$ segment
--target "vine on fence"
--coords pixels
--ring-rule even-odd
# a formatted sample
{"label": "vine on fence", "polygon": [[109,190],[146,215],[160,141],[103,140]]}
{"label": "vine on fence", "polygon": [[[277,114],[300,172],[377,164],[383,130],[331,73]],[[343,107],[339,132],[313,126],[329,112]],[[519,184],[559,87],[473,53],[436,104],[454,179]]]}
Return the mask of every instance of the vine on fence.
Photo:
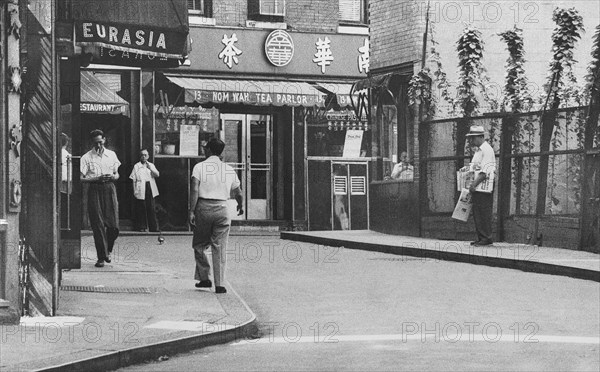
{"label": "vine on fence", "polygon": [[[503,91],[504,98],[502,104],[502,112],[510,111],[516,113],[529,111],[533,105],[533,99],[528,87],[529,82],[524,67],[526,63],[522,30],[515,25],[513,29],[498,34],[502,40],[506,43],[509,54],[505,64],[506,71],[505,84]],[[511,149],[513,153],[521,152],[521,146],[524,146],[526,152],[532,152],[534,147],[533,137],[535,130],[534,121],[532,117],[527,117],[525,123],[522,127],[519,123],[515,123],[514,131],[512,137]],[[515,194],[518,193],[527,195],[531,194],[530,170],[531,164],[531,158],[525,159],[516,159],[511,165],[512,172],[516,175],[518,171],[520,177],[513,177],[513,182]],[[530,177],[522,177],[524,170]]]}
{"label": "vine on fence", "polygon": [[498,34],[507,45],[509,56],[505,63],[506,73],[505,84],[503,92],[504,96],[502,104],[502,111],[507,111],[507,107],[509,107],[508,111],[516,113],[529,111],[533,105],[533,101],[528,86],[528,79],[525,73],[524,64],[526,63],[522,30],[514,26],[514,29]]}
{"label": "vine on fence", "polygon": [[490,83],[487,73],[482,61],[483,57],[484,45],[481,32],[471,25],[467,24],[457,42],[457,49],[459,60],[459,84],[457,88],[457,97],[456,102],[460,107],[464,117],[471,117],[479,113],[480,102],[478,96],[479,93],[490,107],[492,112],[498,109],[498,102],[488,94],[487,87]]}
{"label": "vine on fence", "polygon": [[[557,108],[563,105],[582,105],[584,98],[581,91],[577,85],[577,79],[573,71],[573,67],[577,62],[574,58],[574,47],[584,31],[583,20],[575,8],[564,9],[562,8],[556,8],[553,13],[553,21],[557,24],[552,34],[552,40],[553,44],[552,51],[553,55],[549,64],[549,70],[548,81],[545,91],[547,92],[549,88],[553,89],[550,93],[552,102],[552,107]],[[545,101],[547,93],[544,93],[541,98]],[[555,85],[551,86],[554,79]]]}
{"label": "vine on fence", "polygon": [[[598,25],[593,39],[593,45],[591,54],[592,58],[587,68],[587,74],[585,78],[586,84],[585,93],[587,97],[591,97],[592,91],[592,87],[595,85],[596,90],[600,90],[600,25]],[[600,129],[596,128],[595,144],[597,147],[600,143]],[[580,139],[583,143],[583,134]]]}
{"label": "vine on fence", "polygon": [[[577,62],[574,58],[574,47],[584,31],[583,19],[575,8],[564,9],[556,8],[553,13],[553,21],[557,24],[552,34],[553,45],[552,49],[553,55],[549,65],[548,85],[545,90],[552,89],[549,93],[552,104],[552,108],[556,108],[574,105],[582,105],[585,100],[585,92],[578,87],[577,79],[572,68]],[[557,156],[551,156],[549,165],[551,181],[548,185],[546,209],[553,213],[562,211],[560,200],[555,195],[559,188],[556,175],[557,167],[567,163],[557,162]],[[566,140],[567,144],[572,131],[581,131],[581,129],[569,124],[574,119],[573,115],[566,114],[564,118],[566,123],[564,130],[558,117],[554,127],[554,131],[551,141],[551,150],[556,150],[561,148]],[[578,164],[574,169],[565,170],[567,174],[571,173],[574,179],[579,179],[582,165]],[[570,188],[575,195],[579,195],[581,186],[577,184]],[[575,205],[579,204],[580,200],[575,200]]]}

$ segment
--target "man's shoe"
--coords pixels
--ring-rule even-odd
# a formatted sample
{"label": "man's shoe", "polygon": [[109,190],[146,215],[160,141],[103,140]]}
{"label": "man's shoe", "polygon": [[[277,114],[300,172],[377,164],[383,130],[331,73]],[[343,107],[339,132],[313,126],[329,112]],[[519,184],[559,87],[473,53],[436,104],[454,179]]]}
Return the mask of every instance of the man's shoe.
{"label": "man's shoe", "polygon": [[209,280],[203,280],[195,284],[195,287],[198,288],[211,288],[212,286],[212,282]]}
{"label": "man's shoe", "polygon": [[475,241],[473,241],[469,244],[472,246],[479,245],[477,244],[481,241],[477,240]]}
{"label": "man's shoe", "polygon": [[102,260],[98,260],[95,265],[95,267],[104,267],[104,261]]}
{"label": "man's shoe", "polygon": [[110,253],[105,259],[104,261],[107,263],[111,263],[111,258]]}
{"label": "man's shoe", "polygon": [[216,286],[215,289],[215,293],[219,294],[223,294],[228,292],[227,291],[225,287],[220,286]]}
{"label": "man's shoe", "polygon": [[488,246],[493,245],[493,242],[491,241],[480,241],[473,245],[478,246]]}

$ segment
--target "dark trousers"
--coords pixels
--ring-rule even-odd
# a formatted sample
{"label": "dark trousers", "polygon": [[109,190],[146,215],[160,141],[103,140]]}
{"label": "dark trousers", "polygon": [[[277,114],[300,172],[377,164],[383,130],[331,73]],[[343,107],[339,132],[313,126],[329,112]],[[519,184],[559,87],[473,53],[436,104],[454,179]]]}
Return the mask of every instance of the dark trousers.
{"label": "dark trousers", "polygon": [[474,192],[472,195],[472,202],[473,214],[477,235],[477,240],[484,242],[492,242],[492,228],[493,206],[493,193]]}
{"label": "dark trousers", "polygon": [[135,206],[136,222],[134,226],[136,230],[146,229],[148,227],[149,231],[158,232],[158,224],[155,209],[155,201],[152,195],[151,187],[148,181],[145,186],[145,200],[135,199]]}
{"label": "dark trousers", "polygon": [[113,250],[114,243],[119,234],[118,213],[118,203],[115,185],[112,183],[92,183],[89,188],[88,197],[88,208],[90,223],[93,233],[98,260],[105,260]]}

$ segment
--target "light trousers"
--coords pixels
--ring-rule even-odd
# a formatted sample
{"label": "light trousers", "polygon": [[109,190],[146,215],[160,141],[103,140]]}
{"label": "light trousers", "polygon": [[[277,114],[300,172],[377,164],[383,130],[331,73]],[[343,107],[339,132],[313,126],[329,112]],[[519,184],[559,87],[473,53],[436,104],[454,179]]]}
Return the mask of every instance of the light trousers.
{"label": "light trousers", "polygon": [[215,286],[223,286],[225,279],[226,252],[230,227],[230,220],[227,201],[221,200],[217,200],[199,199],[196,206],[195,213],[195,224],[192,244],[194,251],[196,264],[195,273],[195,279],[200,281],[209,279],[210,265],[205,252],[210,246],[212,255],[213,275]]}

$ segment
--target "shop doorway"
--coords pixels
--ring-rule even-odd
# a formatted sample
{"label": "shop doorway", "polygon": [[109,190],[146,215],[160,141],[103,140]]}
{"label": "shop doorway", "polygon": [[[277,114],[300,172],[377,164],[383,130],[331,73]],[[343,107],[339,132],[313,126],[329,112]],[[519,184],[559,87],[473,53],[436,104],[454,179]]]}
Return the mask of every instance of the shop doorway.
{"label": "shop doorway", "polygon": [[223,153],[223,161],[227,163],[237,171],[244,195],[244,215],[238,217],[236,210],[237,203],[233,200],[229,200],[230,214],[234,220],[267,220],[272,219],[272,188],[271,115],[243,114],[221,114],[221,138],[225,143],[226,147]]}

